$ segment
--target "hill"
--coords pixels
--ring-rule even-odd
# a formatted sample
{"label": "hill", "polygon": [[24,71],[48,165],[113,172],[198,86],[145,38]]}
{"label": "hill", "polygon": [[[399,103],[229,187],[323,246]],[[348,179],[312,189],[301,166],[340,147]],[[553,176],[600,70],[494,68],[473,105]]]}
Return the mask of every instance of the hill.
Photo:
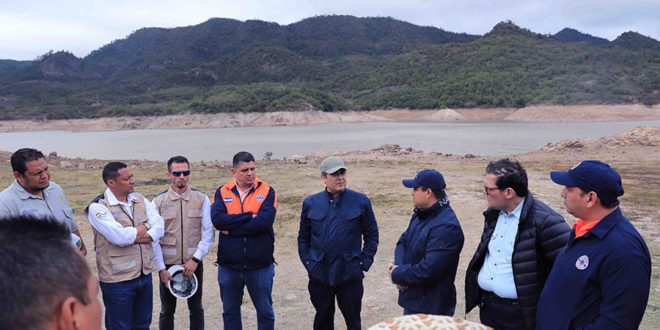
{"label": "hill", "polygon": [[89,118],[111,116],[159,115],[176,113],[263,112],[287,110],[355,110],[397,107],[406,108],[475,107],[522,107],[533,104],[549,104],[660,103],[660,67],[656,40],[627,32],[604,47],[593,37],[565,29],[560,37],[541,35],[507,22],[500,23],[483,36],[449,32],[438,28],[418,26],[391,18],[360,18],[349,16],[317,16],[288,25],[252,20],[243,22],[231,19],[215,18],[198,25],[168,29],[160,28],[143,28],[124,39],[114,41],[81,59],[67,52],[50,52],[32,62],[18,64],[7,62],[4,75],[0,61],[0,119]]}
{"label": "hill", "polygon": [[570,43],[575,43],[584,42],[588,43],[605,45],[609,43],[609,40],[602,38],[593,36],[589,34],[583,33],[577,30],[570,28],[565,28],[552,36],[557,40],[561,42]]}

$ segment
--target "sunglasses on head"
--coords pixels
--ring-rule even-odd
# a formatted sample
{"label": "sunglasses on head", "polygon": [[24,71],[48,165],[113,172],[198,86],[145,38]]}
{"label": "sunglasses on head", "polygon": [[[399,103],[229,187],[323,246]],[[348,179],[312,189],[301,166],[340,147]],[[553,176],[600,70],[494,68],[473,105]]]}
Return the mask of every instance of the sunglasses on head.
{"label": "sunglasses on head", "polygon": [[171,174],[176,177],[180,176],[182,173],[184,176],[188,176],[190,173],[190,171],[188,170],[184,170],[186,171],[173,171]]}

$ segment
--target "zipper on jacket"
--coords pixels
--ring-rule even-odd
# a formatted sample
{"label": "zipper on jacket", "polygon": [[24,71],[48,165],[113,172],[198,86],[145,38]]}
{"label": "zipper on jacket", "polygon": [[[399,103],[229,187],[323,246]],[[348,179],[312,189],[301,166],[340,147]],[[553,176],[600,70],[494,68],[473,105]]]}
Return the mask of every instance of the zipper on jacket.
{"label": "zipper on jacket", "polygon": [[180,202],[180,217],[181,237],[181,261],[182,265],[184,262],[184,245],[183,218],[183,208],[182,197],[179,198]]}
{"label": "zipper on jacket", "polygon": [[[140,272],[142,275],[143,263],[143,255],[141,245],[141,243],[138,243],[138,245],[140,252],[140,257],[141,263]],[[134,213],[135,209],[135,205],[133,205],[131,210],[133,214],[128,216],[131,220],[133,226],[135,229]],[[122,209],[123,210],[124,208],[120,206]],[[148,222],[148,218],[147,216],[147,220]],[[124,211],[125,213],[125,210]]]}

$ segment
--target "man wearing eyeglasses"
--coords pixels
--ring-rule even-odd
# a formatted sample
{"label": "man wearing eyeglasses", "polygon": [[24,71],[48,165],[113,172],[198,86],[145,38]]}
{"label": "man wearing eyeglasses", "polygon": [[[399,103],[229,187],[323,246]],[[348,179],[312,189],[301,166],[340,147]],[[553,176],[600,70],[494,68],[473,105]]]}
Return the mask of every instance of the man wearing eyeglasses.
{"label": "man wearing eyeglasses", "polygon": [[570,230],[563,217],[542,202],[534,198],[528,188],[528,181],[526,172],[519,162],[505,159],[489,163],[486,169],[483,192],[488,202],[488,209],[484,212],[485,222],[481,240],[467,270],[465,282],[466,314],[479,304],[481,323],[497,329],[535,329],[536,307],[545,282],[559,252],[566,244]]}
{"label": "man wearing eyeglasses", "polygon": [[378,228],[370,201],[366,195],[346,188],[346,165],[340,157],[331,156],[321,162],[321,179],[326,186],[325,190],[306,198],[303,202],[298,239],[298,247],[300,259],[306,268],[309,276],[308,288],[311,301],[316,311],[313,325],[314,329],[334,329],[335,298],[345,320],[347,329],[361,329],[361,302],[364,290],[363,285],[364,272],[370,270],[378,245]]}
{"label": "man wearing eyeglasses", "polygon": [[171,182],[170,188],[155,197],[152,202],[164,221],[165,231],[160,241],[153,244],[155,256],[154,262],[160,275],[160,292],[161,308],[159,322],[159,329],[174,329],[174,316],[176,309],[176,297],[171,294],[168,289],[168,281],[173,279],[167,270],[170,266],[178,264],[184,267],[184,275],[190,277],[195,274],[198,284],[198,288],[195,294],[186,300],[190,313],[190,329],[204,329],[204,311],[202,303],[203,265],[202,260],[214,242],[215,235],[210,216],[210,201],[206,194],[196,190],[187,184],[190,177],[190,166],[188,160],[182,156],[173,156],[167,162],[167,175]]}

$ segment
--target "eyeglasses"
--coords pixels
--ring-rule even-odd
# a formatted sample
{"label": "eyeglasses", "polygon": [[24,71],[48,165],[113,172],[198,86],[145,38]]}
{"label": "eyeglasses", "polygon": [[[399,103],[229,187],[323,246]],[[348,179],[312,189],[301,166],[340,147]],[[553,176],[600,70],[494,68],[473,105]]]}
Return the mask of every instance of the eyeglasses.
{"label": "eyeglasses", "polygon": [[186,171],[173,171],[171,174],[176,177],[180,176],[182,173],[185,177],[186,176],[190,175],[190,171],[188,170],[184,170]]}
{"label": "eyeglasses", "polygon": [[490,191],[495,190],[503,190],[497,187],[490,187],[484,186],[484,191],[486,195],[488,195]]}

